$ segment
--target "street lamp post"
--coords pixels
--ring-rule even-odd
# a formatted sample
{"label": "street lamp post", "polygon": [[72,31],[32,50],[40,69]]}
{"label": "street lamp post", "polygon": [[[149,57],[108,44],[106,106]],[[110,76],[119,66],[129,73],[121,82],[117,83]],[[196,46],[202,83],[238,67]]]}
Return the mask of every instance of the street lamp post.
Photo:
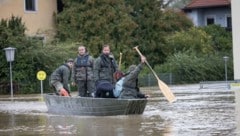
{"label": "street lamp post", "polygon": [[225,79],[227,87],[228,87],[228,82],[227,69],[227,62],[229,58],[228,56],[224,56],[223,58],[225,63]]}
{"label": "street lamp post", "polygon": [[7,61],[8,62],[10,63],[10,78],[11,92],[11,99],[13,99],[13,92],[12,77],[12,62],[14,61],[14,57],[15,51],[16,48],[8,47],[9,48],[4,48]]}

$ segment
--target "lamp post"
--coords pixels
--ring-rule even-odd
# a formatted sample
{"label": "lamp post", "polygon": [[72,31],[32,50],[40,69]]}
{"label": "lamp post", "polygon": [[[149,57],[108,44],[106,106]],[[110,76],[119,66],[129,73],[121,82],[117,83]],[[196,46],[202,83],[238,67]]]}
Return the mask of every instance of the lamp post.
{"label": "lamp post", "polygon": [[223,58],[225,63],[225,78],[226,84],[228,87],[227,80],[228,82],[227,71],[227,62],[229,58],[228,56],[224,56]]}
{"label": "lamp post", "polygon": [[10,63],[10,78],[11,92],[11,99],[13,99],[13,92],[12,77],[12,62],[14,61],[14,57],[15,51],[16,48],[8,47],[9,48],[4,48],[7,61],[8,62]]}

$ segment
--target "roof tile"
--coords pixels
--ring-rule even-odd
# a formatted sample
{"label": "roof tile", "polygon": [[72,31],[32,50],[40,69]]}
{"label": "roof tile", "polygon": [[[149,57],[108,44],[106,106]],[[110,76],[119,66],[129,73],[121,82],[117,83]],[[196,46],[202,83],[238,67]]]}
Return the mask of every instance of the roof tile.
{"label": "roof tile", "polygon": [[193,0],[184,8],[187,9],[198,8],[211,7],[226,6],[230,5],[231,1],[232,0]]}

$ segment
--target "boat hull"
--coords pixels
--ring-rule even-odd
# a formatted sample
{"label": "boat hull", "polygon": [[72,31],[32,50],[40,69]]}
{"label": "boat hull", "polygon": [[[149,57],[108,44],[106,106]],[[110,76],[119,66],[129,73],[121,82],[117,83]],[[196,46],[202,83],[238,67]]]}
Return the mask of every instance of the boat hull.
{"label": "boat hull", "polygon": [[143,113],[147,103],[147,99],[123,99],[105,98],[101,98],[81,97],[64,97],[55,95],[45,94],[44,99],[48,109],[49,114],[50,113],[62,115],[72,115],[93,116],[105,116],[122,115],[137,114],[141,114]]}

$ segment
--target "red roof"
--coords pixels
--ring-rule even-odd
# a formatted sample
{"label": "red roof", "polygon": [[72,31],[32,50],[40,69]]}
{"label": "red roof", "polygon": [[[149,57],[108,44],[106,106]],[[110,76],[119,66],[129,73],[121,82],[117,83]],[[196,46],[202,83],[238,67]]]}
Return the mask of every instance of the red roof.
{"label": "red roof", "polygon": [[213,7],[228,6],[231,4],[231,0],[193,0],[183,9],[187,9],[200,8]]}

